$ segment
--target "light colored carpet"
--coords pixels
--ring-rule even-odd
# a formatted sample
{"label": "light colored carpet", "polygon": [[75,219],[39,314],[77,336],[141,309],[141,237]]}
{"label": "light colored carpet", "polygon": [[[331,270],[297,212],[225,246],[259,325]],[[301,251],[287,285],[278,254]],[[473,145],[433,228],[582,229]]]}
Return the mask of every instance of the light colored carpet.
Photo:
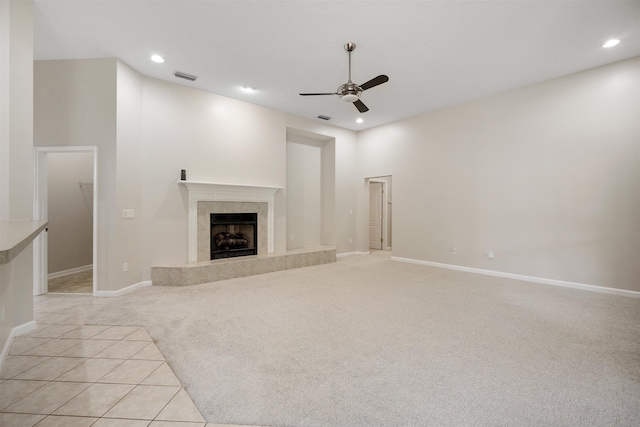
{"label": "light colored carpet", "polygon": [[640,299],[587,292],[391,261],[386,253],[341,259],[336,263],[188,287],[149,287],[100,307],[88,319],[91,323],[145,326],[208,422],[278,426],[588,426],[637,426],[640,415]]}

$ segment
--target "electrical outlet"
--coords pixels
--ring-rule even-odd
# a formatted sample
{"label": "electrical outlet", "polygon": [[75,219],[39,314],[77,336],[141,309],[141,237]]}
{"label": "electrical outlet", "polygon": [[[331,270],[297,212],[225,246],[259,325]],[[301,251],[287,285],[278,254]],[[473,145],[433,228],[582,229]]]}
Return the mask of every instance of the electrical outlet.
{"label": "electrical outlet", "polygon": [[290,240],[293,241],[294,241],[294,236],[292,233],[290,236]]}
{"label": "electrical outlet", "polygon": [[351,237],[349,240],[349,244],[352,244],[353,243],[353,239]]}
{"label": "electrical outlet", "polygon": [[123,272],[127,272],[128,270],[128,263],[124,262],[126,263],[123,263]]}
{"label": "electrical outlet", "polygon": [[492,251],[485,251],[484,254],[485,257],[489,259],[494,259],[495,257],[494,252]]}
{"label": "electrical outlet", "polygon": [[135,217],[135,213],[134,209],[123,209],[122,216],[122,218],[127,219],[134,219]]}
{"label": "electrical outlet", "polygon": [[451,253],[455,255],[456,253],[457,255],[457,248],[454,246],[452,246],[451,249]]}

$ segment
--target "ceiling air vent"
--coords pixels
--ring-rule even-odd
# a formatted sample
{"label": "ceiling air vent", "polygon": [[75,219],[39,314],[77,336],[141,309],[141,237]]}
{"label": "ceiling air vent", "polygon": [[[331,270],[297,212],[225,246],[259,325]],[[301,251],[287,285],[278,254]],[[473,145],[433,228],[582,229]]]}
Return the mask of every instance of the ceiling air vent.
{"label": "ceiling air vent", "polygon": [[327,121],[331,119],[331,117],[323,115],[320,115],[316,117],[323,120],[327,120]]}
{"label": "ceiling air vent", "polygon": [[194,81],[199,77],[178,71],[175,71],[173,76],[191,81]]}

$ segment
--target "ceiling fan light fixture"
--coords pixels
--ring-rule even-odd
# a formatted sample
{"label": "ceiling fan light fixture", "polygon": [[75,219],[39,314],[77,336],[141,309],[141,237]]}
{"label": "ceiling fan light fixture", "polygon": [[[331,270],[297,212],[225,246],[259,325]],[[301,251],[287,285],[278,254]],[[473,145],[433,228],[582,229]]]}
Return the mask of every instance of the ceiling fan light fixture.
{"label": "ceiling fan light fixture", "polygon": [[359,96],[355,94],[344,94],[346,95],[342,95],[341,100],[345,102],[350,102],[352,103],[358,100],[359,98]]}
{"label": "ceiling fan light fixture", "polygon": [[337,93],[342,101],[352,103],[360,99],[362,93],[362,89],[354,83],[350,81],[347,83],[342,85],[337,89]]}

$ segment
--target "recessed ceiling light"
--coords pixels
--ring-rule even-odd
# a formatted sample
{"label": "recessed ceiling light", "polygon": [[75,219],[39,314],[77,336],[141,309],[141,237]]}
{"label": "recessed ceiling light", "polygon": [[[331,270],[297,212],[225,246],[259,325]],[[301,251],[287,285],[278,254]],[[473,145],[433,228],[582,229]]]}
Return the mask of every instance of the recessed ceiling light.
{"label": "recessed ceiling light", "polygon": [[604,48],[609,48],[617,45],[621,42],[620,41],[619,39],[612,39],[608,41],[601,46]]}
{"label": "recessed ceiling light", "polygon": [[253,93],[257,91],[251,87],[246,86],[242,86],[241,88],[244,92],[249,93]]}
{"label": "recessed ceiling light", "polygon": [[151,56],[151,60],[157,63],[163,63],[165,62],[164,58],[159,55],[155,54]]}
{"label": "recessed ceiling light", "polygon": [[357,120],[356,118],[356,123],[363,123],[364,120],[362,118],[358,118]]}

